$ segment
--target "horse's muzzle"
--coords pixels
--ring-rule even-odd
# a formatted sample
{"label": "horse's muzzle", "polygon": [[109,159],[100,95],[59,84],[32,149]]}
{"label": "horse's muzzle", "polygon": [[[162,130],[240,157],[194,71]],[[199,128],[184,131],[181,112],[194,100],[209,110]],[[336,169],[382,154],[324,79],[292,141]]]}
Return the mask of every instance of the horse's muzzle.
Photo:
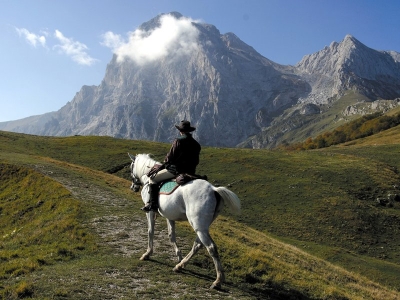
{"label": "horse's muzzle", "polygon": [[140,186],[134,184],[136,183],[132,182],[132,185],[130,187],[131,190],[135,192],[138,192],[140,190]]}

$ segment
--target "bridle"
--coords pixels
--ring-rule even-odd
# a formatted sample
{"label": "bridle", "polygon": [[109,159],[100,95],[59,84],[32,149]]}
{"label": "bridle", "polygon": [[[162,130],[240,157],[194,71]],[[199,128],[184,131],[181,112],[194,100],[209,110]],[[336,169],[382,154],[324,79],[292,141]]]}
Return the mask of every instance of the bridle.
{"label": "bridle", "polygon": [[131,166],[131,170],[132,184],[130,188],[132,190],[135,192],[137,192],[139,191],[141,186],[142,186],[142,183],[139,177],[137,177],[134,173],[133,175],[133,170],[132,165],[134,165],[134,161],[132,161]]}
{"label": "bridle", "polygon": [[132,174],[132,184],[130,188],[135,192],[138,192],[139,190],[142,185],[142,184],[139,178]]}
{"label": "bridle", "polygon": [[135,157],[131,155],[128,153],[132,161],[131,164],[130,168],[131,172],[132,182],[130,189],[134,191],[134,192],[138,192],[140,189],[140,187],[144,187],[150,183],[146,180],[143,180],[142,182],[141,178],[142,180],[145,175],[148,180],[148,176],[146,174],[141,177],[139,177],[133,172],[135,164]]}

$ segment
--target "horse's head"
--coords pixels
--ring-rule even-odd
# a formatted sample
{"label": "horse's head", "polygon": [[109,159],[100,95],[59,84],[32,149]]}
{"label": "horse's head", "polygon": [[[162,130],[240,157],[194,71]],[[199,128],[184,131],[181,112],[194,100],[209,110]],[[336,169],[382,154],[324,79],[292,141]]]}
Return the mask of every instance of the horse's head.
{"label": "horse's head", "polygon": [[134,192],[138,192],[139,191],[142,184],[140,180],[140,179],[136,173],[135,175],[135,167],[134,169],[135,159],[136,157],[128,153],[128,154],[132,161],[130,167],[131,175],[132,179],[132,183],[130,189],[134,191]]}

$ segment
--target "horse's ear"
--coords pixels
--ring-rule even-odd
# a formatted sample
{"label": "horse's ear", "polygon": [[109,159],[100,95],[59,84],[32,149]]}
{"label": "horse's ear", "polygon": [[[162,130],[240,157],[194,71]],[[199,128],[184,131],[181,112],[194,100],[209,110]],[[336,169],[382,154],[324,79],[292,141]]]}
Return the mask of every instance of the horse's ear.
{"label": "horse's ear", "polygon": [[131,155],[128,151],[128,155],[133,162],[135,161],[135,156]]}

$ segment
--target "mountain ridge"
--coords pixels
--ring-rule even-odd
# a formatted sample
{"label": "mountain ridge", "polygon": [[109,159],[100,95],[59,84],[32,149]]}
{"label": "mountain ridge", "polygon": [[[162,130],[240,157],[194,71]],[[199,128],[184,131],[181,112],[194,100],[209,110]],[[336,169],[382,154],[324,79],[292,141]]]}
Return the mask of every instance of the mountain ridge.
{"label": "mountain ridge", "polygon": [[173,17],[175,21],[190,21],[189,31],[181,33],[185,43],[178,43],[164,56],[155,60],[136,60],[124,52],[116,52],[107,66],[104,78],[99,86],[83,86],[73,99],[59,110],[34,118],[0,123],[0,130],[5,130],[42,135],[64,136],[71,135],[106,135],[124,138],[166,142],[174,138],[177,133],[173,125],[184,119],[189,119],[197,128],[195,135],[203,145],[230,147],[241,146],[257,148],[271,147],[281,142],[281,137],[287,130],[294,131],[300,127],[286,125],[292,116],[284,111],[299,111],[297,117],[304,118],[298,124],[309,122],[310,116],[315,116],[350,90],[360,93],[371,101],[379,99],[394,99],[400,96],[400,54],[394,51],[379,51],[369,48],[350,35],[346,35],[342,43],[332,42],[330,46],[306,56],[295,66],[280,65],[259,54],[255,49],[242,41],[232,32],[222,34],[214,25],[196,22],[186,18],[178,12],[162,14],[139,26],[140,34],[145,38],[150,36],[161,26],[165,17]]}

